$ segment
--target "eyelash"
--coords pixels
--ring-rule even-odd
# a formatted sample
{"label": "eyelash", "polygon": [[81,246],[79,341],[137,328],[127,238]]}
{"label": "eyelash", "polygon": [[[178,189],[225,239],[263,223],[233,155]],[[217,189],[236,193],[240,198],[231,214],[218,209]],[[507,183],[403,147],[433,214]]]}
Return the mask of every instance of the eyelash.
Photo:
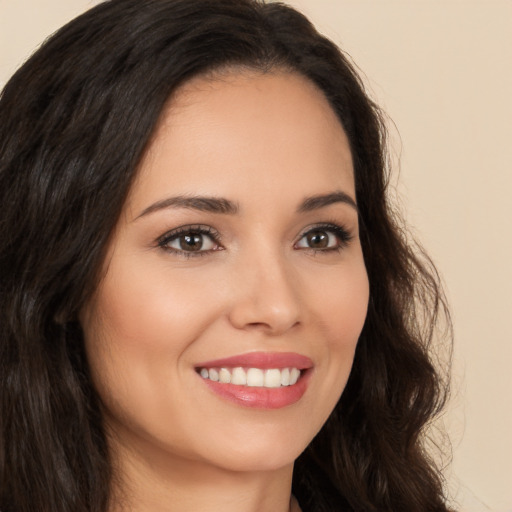
{"label": "eyelash", "polygon": [[335,247],[324,248],[322,249],[316,249],[308,246],[302,249],[310,251],[314,254],[322,254],[335,252],[339,252],[346,247],[353,238],[349,230],[342,225],[331,222],[322,223],[308,227],[300,236],[298,242],[308,235],[316,231],[321,232],[332,233],[337,239],[337,243]]}
{"label": "eyelash", "polygon": [[199,235],[209,237],[214,242],[216,246],[220,246],[221,238],[220,233],[210,226],[196,225],[190,225],[177,228],[165,234],[157,240],[157,246],[168,252],[187,258],[196,257],[201,257],[222,249],[221,247],[207,250],[191,251],[185,251],[169,247],[169,244],[184,235]]}
{"label": "eyelash", "polygon": [[[197,257],[201,257],[223,249],[221,245],[221,236],[219,232],[210,226],[196,225],[190,225],[177,228],[161,236],[157,241],[157,246],[166,251],[185,258]],[[307,228],[300,236],[294,247],[307,235],[316,231],[330,233],[336,237],[338,244],[334,247],[329,247],[320,249],[316,249],[311,247],[297,248],[309,251],[315,254],[338,252],[347,246],[353,237],[348,230],[344,227],[335,223],[321,223]],[[197,235],[209,237],[216,246],[216,248],[207,250],[189,251],[182,250],[170,247],[169,244],[184,235]]]}

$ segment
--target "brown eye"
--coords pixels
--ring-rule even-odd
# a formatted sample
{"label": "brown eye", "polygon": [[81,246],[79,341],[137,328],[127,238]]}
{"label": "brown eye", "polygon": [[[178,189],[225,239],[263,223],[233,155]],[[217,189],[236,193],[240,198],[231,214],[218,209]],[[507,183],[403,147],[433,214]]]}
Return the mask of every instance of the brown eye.
{"label": "brown eye", "polygon": [[203,245],[203,239],[204,235],[198,234],[185,234],[180,236],[177,240],[179,243],[179,249],[186,251],[198,251],[202,249]]}
{"label": "brown eye", "polygon": [[347,230],[340,226],[328,224],[328,225],[315,227],[304,233],[295,245],[295,248],[304,249],[310,249],[314,251],[327,251],[339,249],[343,247],[351,240],[351,236]]}
{"label": "brown eye", "polygon": [[323,249],[329,247],[329,234],[324,231],[317,230],[310,232],[306,235],[306,240],[308,247],[315,249]]}
{"label": "brown eye", "polygon": [[164,249],[172,251],[176,253],[189,254],[195,253],[200,254],[216,250],[220,248],[215,238],[216,234],[209,229],[203,231],[191,230],[181,230],[177,232],[171,233],[161,239],[158,245]]}

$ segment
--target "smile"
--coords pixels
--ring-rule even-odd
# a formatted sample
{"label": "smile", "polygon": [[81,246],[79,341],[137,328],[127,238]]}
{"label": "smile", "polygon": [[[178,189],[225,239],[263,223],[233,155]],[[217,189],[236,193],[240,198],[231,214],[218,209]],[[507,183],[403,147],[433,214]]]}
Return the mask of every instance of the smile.
{"label": "smile", "polygon": [[236,368],[203,368],[199,369],[199,374],[205,379],[226,384],[232,384],[242,386],[253,387],[276,388],[295,385],[301,374],[301,371],[295,367],[281,369],[277,368],[268,369],[235,367]]}
{"label": "smile", "polygon": [[313,364],[310,358],[296,353],[274,353],[254,352],[201,363],[195,366],[196,372],[210,391],[223,399],[240,406],[264,409],[277,409],[291,405],[299,401],[307,390],[312,374]]}

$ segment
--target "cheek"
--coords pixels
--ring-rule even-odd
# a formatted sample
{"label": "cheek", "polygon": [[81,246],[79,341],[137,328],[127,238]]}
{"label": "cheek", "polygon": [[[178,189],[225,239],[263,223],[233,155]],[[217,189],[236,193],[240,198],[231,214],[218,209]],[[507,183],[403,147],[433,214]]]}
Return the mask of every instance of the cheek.
{"label": "cheek", "polygon": [[82,317],[87,353],[95,385],[107,409],[121,413],[121,409],[128,411],[144,411],[148,419],[154,410],[164,410],[163,404],[178,400],[179,396],[171,391],[183,380],[184,361],[189,349],[214,320],[216,314],[215,285],[212,279],[192,277],[190,272],[173,272],[164,265],[138,265],[135,258],[130,259],[118,254],[115,263],[111,265],[93,300]]}
{"label": "cheek", "polygon": [[[198,334],[198,325],[193,318],[192,303],[177,286],[169,286],[161,272],[156,275],[150,267],[144,272],[133,272],[131,268],[120,266],[110,268],[87,312],[83,316],[83,327],[87,354],[94,384],[102,402],[108,423],[115,428],[141,433],[148,431],[156,432],[159,439],[168,435],[166,429],[175,419],[176,412],[181,409],[180,394],[175,392],[180,382],[180,359]],[[179,431],[174,436],[179,437]]]}
{"label": "cheek", "polygon": [[151,378],[161,373],[163,360],[167,365],[167,373],[175,367],[175,359],[180,349],[179,344],[171,343],[171,333],[176,331],[176,324],[170,311],[176,310],[177,301],[171,299],[163,293],[164,287],[160,279],[159,286],[155,288],[152,276],[126,265],[112,265],[97,291],[96,295],[83,316],[82,324],[84,332],[87,355],[95,385],[107,409],[116,408],[115,404],[130,401],[134,408],[143,407],[144,395],[150,396]]}
{"label": "cheek", "polygon": [[334,397],[339,397],[344,388],[352,366],[356,346],[366,318],[369,296],[369,285],[366,271],[362,258],[353,261],[350,265],[340,266],[339,272],[327,276],[322,287],[316,287],[316,292],[311,294],[311,304],[314,309],[319,331],[323,333],[324,343],[321,350],[323,353],[321,359],[326,365],[325,371],[327,376],[326,385],[335,390]]}
{"label": "cheek", "polygon": [[[205,304],[201,304],[202,298],[208,296],[208,290],[198,295],[197,288],[185,276],[180,280],[174,273],[172,280],[168,279],[165,273],[156,265],[146,267],[139,271],[128,265],[120,265],[110,269],[108,277],[102,284],[93,306],[95,313],[89,316],[96,325],[95,334],[108,340],[109,345],[122,349],[125,355],[136,354],[144,359],[150,357],[159,360],[160,352],[178,352],[191,342],[207,321],[208,309]],[[204,315],[198,315],[198,311],[202,311]]]}
{"label": "cheek", "polygon": [[326,276],[322,287],[318,287],[311,301],[312,307],[315,307],[316,315],[325,330],[331,349],[354,349],[362,329],[366,317],[369,297],[369,283],[365,267],[361,259],[340,267],[339,272]]}

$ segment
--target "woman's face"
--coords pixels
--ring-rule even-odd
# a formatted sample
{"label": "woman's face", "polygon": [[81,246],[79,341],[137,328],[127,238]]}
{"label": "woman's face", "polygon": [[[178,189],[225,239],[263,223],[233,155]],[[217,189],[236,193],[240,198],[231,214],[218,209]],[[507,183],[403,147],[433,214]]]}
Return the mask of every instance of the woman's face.
{"label": "woman's face", "polygon": [[368,298],[368,283],[359,238],[352,161],[346,135],[323,95],[307,80],[295,74],[247,72],[193,80],[180,89],[163,116],[130,193],[110,245],[102,279],[94,297],[81,316],[92,375],[103,404],[107,427],[120,447],[139,459],[194,463],[240,471],[275,469],[292,464],[325,422],[344,389],[366,313]]}

